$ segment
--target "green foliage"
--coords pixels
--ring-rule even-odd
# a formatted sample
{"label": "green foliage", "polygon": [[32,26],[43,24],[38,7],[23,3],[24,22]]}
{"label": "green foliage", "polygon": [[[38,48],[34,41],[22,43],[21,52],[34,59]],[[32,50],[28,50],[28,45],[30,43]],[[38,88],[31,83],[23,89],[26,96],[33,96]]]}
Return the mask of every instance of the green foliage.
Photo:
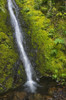
{"label": "green foliage", "polygon": [[66,13],[63,14],[66,16]]}
{"label": "green foliage", "polygon": [[13,80],[13,79],[14,78],[10,77],[9,78],[6,82],[6,88],[10,89],[11,87],[12,89]]}
{"label": "green foliage", "polygon": [[57,50],[55,49],[54,48],[51,52],[52,57],[53,56],[56,56],[57,54]]}
{"label": "green foliage", "polygon": [[63,44],[64,44],[64,39],[60,39],[59,38],[55,39],[54,43],[56,44],[60,44],[58,43]]}
{"label": "green foliage", "polygon": [[62,13],[60,12],[59,12],[55,15],[58,17],[62,17]]}
{"label": "green foliage", "polygon": [[34,8],[37,10],[39,10],[42,3],[42,0],[33,0],[35,1]]}
{"label": "green foliage", "polygon": [[45,2],[46,4],[48,0],[42,0],[43,5]]}
{"label": "green foliage", "polygon": [[25,12],[29,12],[30,10],[27,6],[24,10]]}
{"label": "green foliage", "polygon": [[57,74],[56,74],[52,76],[53,79],[57,79]]}
{"label": "green foliage", "polygon": [[[9,18],[8,20],[9,16],[6,8],[6,2],[7,4],[6,0],[0,0],[0,84],[2,84],[2,86],[0,86],[0,93],[4,92],[11,88],[12,88],[13,78],[13,67],[14,67],[16,62],[18,59],[18,55],[14,47],[13,34],[11,31],[11,27],[9,25],[9,21],[8,23]],[[6,88],[6,90],[3,89]]]}
{"label": "green foliage", "polygon": [[54,28],[50,28],[48,36],[51,38],[55,37],[54,36],[55,31]]}
{"label": "green foliage", "polygon": [[47,13],[48,9],[47,7],[41,7],[41,11],[44,13]]}
{"label": "green foliage", "polygon": [[[19,4],[19,7],[23,6],[22,7],[22,8],[21,12],[25,21],[27,25],[26,31],[28,34],[30,38],[31,36],[31,48],[37,51],[31,55],[34,57],[35,57],[36,64],[36,68],[40,73],[43,77],[44,75],[48,76],[52,76],[52,78],[57,79],[59,81],[61,79],[65,78],[66,73],[65,70],[66,70],[65,65],[66,60],[65,53],[65,44],[64,40],[65,28],[65,20],[62,18],[60,17],[59,19],[59,14],[57,17],[56,14],[58,14],[58,7],[56,5],[58,4],[53,0],[52,0],[52,4],[53,2],[49,15],[50,18],[49,18],[46,17],[46,13],[47,13],[50,7],[48,3],[50,1],[46,0],[23,0],[26,2],[20,6],[21,5],[17,2],[21,2],[18,0],[16,0],[17,4]],[[27,13],[24,11],[25,7],[28,7],[30,9]],[[52,19],[49,19],[51,18],[50,16],[52,16]],[[61,13],[63,14],[62,11]],[[60,6],[60,3],[59,4]],[[43,13],[45,14],[42,14]]]}

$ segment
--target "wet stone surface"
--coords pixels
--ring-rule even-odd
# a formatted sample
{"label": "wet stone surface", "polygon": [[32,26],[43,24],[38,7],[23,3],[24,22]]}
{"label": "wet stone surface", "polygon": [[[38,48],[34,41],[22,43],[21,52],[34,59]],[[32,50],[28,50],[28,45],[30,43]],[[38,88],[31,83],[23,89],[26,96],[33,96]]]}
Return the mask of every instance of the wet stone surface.
{"label": "wet stone surface", "polygon": [[20,86],[14,90],[10,90],[6,93],[4,94],[0,94],[0,100],[66,100],[66,86],[62,86],[56,83],[56,81],[55,81],[50,78],[44,77],[45,78],[41,78],[39,83],[37,84],[40,84],[40,87],[37,87],[37,89],[36,93],[32,94],[33,93],[28,93],[25,91],[25,87],[21,84],[21,86]]}
{"label": "wet stone surface", "polygon": [[48,95],[38,93],[32,94],[20,91],[13,91],[6,94],[2,96],[0,96],[0,100],[66,100],[66,87],[59,88],[61,87],[57,88],[53,87],[54,88],[50,88],[48,91]]}

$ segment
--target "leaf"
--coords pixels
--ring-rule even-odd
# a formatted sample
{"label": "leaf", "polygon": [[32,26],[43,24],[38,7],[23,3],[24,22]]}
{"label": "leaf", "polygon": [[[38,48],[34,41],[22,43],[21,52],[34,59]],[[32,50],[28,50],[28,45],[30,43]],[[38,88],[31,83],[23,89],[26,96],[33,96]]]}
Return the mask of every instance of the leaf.
{"label": "leaf", "polygon": [[54,43],[56,44],[61,43],[59,44],[64,44],[64,39],[60,39],[58,38],[56,39],[55,39]]}

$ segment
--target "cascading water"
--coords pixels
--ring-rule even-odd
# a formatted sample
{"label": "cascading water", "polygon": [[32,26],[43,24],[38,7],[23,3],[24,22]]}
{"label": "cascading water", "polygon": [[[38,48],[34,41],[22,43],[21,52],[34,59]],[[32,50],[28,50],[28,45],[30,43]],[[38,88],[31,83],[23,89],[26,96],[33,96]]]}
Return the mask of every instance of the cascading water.
{"label": "cascading water", "polygon": [[27,81],[25,85],[29,88],[30,92],[32,92],[32,93],[36,91],[36,85],[37,85],[35,81],[34,83],[32,76],[32,72],[31,68],[32,66],[30,62],[24,49],[23,42],[23,36],[20,29],[17,18],[16,17],[13,10],[16,9],[16,10],[15,10],[18,15],[17,11],[15,4],[15,2],[11,0],[7,0],[8,4],[8,9],[10,14],[11,20],[12,25],[15,31],[15,37],[17,42],[17,46],[18,46],[20,52],[21,60],[23,63],[25,70],[27,78]]}

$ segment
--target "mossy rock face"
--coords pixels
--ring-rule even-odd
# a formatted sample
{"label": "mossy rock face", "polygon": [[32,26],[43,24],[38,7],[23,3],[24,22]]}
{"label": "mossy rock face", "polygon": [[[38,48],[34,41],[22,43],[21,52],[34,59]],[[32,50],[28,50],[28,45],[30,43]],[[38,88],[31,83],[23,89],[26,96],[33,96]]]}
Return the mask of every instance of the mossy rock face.
{"label": "mossy rock face", "polygon": [[[25,21],[27,26],[26,30],[28,31],[26,31],[28,34],[30,38],[31,36],[31,42],[30,40],[32,47],[32,49],[36,50],[34,51],[36,52],[31,55],[34,57],[35,57],[36,69],[37,70],[39,71],[42,76],[51,76],[59,81],[63,80],[64,78],[65,80],[66,74],[66,68],[64,67],[65,65],[66,60],[65,53],[65,37],[64,39],[65,33],[65,21],[63,17],[58,16],[55,15],[58,14],[58,8],[55,8],[54,4],[55,3],[56,6],[57,4],[54,2],[51,3],[53,3],[52,5],[52,9],[50,13],[52,13],[54,17],[47,18],[46,13],[46,11],[44,16],[44,11],[42,14],[41,9],[43,6],[44,5],[46,5],[47,2],[45,2],[43,5],[41,2],[43,2],[43,0],[39,0],[41,1],[39,3],[40,3],[40,7],[41,8],[37,9],[34,8],[35,2],[34,0],[24,0],[24,3],[23,0],[19,1],[21,0],[16,0],[16,2],[20,8],[23,8],[19,11],[21,12],[23,17]],[[25,7],[29,8],[29,11],[26,12],[25,9]],[[59,5],[63,3],[59,3],[60,1],[59,2],[58,0]],[[50,9],[47,9],[47,13],[48,11]],[[48,6],[49,7],[50,7],[49,3]],[[61,13],[63,12],[61,11],[60,11]],[[38,2],[38,0],[36,1]],[[63,14],[61,15],[63,16]]]}
{"label": "mossy rock face", "polygon": [[[13,32],[11,30],[11,26],[9,21],[8,23],[8,21],[10,17],[9,18],[9,13],[6,8],[7,1],[6,3],[6,1],[8,0],[0,0],[0,93],[6,92],[7,90],[15,87],[22,82],[22,78],[23,74],[21,73],[23,72],[22,63],[21,66],[19,62],[18,64],[19,57],[18,54],[14,45],[15,45],[13,38]],[[19,73],[18,73],[21,69],[22,71]]]}
{"label": "mossy rock face", "polygon": [[[31,45],[31,49],[35,51],[34,52],[30,52],[30,55],[35,58],[35,63],[36,63],[35,67],[37,67],[34,69],[38,70],[42,77],[43,76],[51,76],[59,81],[61,81],[61,78],[64,83],[65,83],[66,73],[66,60],[65,53],[66,42],[65,38],[66,34],[65,25],[65,12],[62,12],[65,10],[59,10],[58,5],[63,4],[61,2],[60,4],[58,0],[58,4],[56,2],[56,7],[53,6],[51,11],[50,13],[52,17],[52,20],[51,17],[49,18],[46,17],[48,10],[49,6],[48,4],[47,9],[43,8],[43,5],[45,6],[46,2],[44,4],[42,4],[43,0],[36,0],[36,2],[34,2],[34,0],[15,0],[17,4],[18,4],[21,9],[20,11],[22,14],[27,27],[25,29],[27,33],[30,38]],[[15,44],[13,38],[13,32],[11,31],[10,22],[8,22],[8,18],[10,18],[8,12],[6,8],[7,3],[6,0],[0,0],[0,93],[6,92],[9,89],[16,87],[21,83],[23,82],[23,77],[25,77],[25,76],[22,64],[19,59],[17,51],[16,51],[14,46]],[[45,16],[44,14],[44,10],[46,10],[45,12]],[[37,5],[35,5],[36,3],[37,2],[38,2]],[[61,14],[58,14],[59,11]],[[35,7],[37,8],[39,9],[35,9]],[[42,11],[41,13],[41,9],[42,7]],[[62,14],[62,16],[60,15]]]}

